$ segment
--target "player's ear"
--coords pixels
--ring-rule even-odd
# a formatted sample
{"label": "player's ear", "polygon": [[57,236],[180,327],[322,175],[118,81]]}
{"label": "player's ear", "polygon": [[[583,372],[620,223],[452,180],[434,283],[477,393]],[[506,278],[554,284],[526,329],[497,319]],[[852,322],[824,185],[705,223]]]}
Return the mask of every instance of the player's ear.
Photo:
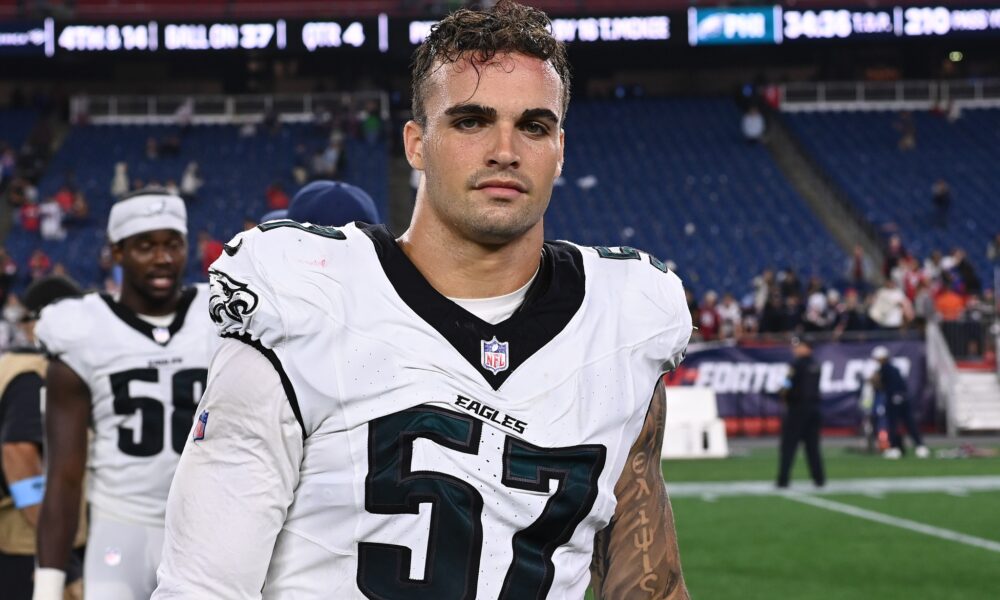
{"label": "player's ear", "polygon": [[415,121],[411,120],[405,124],[403,132],[404,150],[408,161],[412,168],[419,170],[424,170],[423,145],[424,127]]}

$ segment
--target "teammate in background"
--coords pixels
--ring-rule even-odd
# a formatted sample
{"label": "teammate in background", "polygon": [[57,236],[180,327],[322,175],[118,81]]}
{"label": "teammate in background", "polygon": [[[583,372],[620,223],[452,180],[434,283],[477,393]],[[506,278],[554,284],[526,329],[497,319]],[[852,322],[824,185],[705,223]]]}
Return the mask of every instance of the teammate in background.
{"label": "teammate in background", "polygon": [[344,598],[582,598],[590,582],[597,598],[688,598],[659,460],[666,406],[661,374],[679,364],[693,329],[681,282],[661,261],[631,248],[592,248],[543,240],[543,216],[562,166],[569,77],[564,47],[551,36],[548,18],[538,10],[501,0],[489,12],[459,11],[440,22],[414,56],[413,120],[405,126],[404,143],[410,165],[424,172],[410,228],[397,240],[385,227],[349,225],[339,229],[275,220],[236,237],[213,268],[211,310],[223,337],[199,411],[208,426],[195,433],[181,459],[168,502],[166,538],[155,599]]}
{"label": "teammate in background", "polygon": [[915,455],[919,458],[926,458],[930,456],[929,450],[923,443],[920,431],[916,423],[908,396],[905,380],[897,367],[890,362],[890,353],[886,346],[878,346],[872,350],[872,358],[879,362],[879,367],[873,375],[873,384],[882,395],[886,414],[890,447],[883,452],[884,458],[897,459],[903,456],[903,439],[899,432],[900,423],[904,424],[915,445]]}
{"label": "teammate in background", "polygon": [[[5,600],[28,600],[32,598],[38,516],[45,485],[42,450],[42,403],[47,360],[36,343],[34,331],[39,311],[45,306],[60,299],[78,295],[82,292],[75,283],[60,277],[46,277],[33,282],[24,293],[26,313],[19,324],[28,343],[25,347],[12,349],[0,358],[0,444],[2,448],[0,482],[0,579]],[[65,599],[82,597],[80,556],[74,551],[70,556]],[[82,519],[73,546],[81,549],[85,539],[85,524]]]}
{"label": "teammate in background", "polygon": [[782,423],[780,446],[779,471],[777,481],[777,488],[788,488],[791,470],[799,443],[804,444],[810,473],[814,483],[818,487],[825,485],[825,476],[820,446],[821,423],[820,366],[813,357],[811,346],[804,340],[796,338],[793,342],[793,354],[795,358],[790,367],[790,373],[780,394],[787,407]]}
{"label": "teammate in background", "polygon": [[[208,363],[217,343],[208,314],[208,287],[183,288],[182,280],[187,254],[186,208],[180,197],[145,189],[114,204],[110,212],[107,234],[124,275],[120,298],[94,293],[61,302],[44,309],[36,333],[52,358],[47,373],[46,443],[48,479],[39,525],[35,599],[61,598],[62,580],[77,523],[85,469],[89,472],[87,485],[91,519],[84,568],[84,595],[89,600],[147,600],[153,591],[162,542],[166,496],[180,454],[191,429],[195,408],[205,385]],[[93,429],[88,458],[88,422]]]}
{"label": "teammate in background", "polygon": [[300,222],[306,222],[323,226],[341,226],[356,221],[372,224],[383,223],[374,201],[369,194],[359,187],[343,182],[327,180],[317,180],[306,185],[297,192],[290,203],[289,208],[270,211],[261,218],[261,222],[282,219],[289,219]]}

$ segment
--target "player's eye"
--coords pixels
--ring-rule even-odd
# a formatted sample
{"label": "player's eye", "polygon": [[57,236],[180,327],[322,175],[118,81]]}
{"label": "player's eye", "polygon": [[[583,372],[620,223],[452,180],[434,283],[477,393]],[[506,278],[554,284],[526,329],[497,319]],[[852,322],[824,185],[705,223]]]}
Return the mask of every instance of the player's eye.
{"label": "player's eye", "polygon": [[541,136],[545,135],[549,132],[549,128],[545,125],[537,121],[532,121],[525,123],[522,127],[523,130],[532,135]]}
{"label": "player's eye", "polygon": [[472,130],[478,128],[483,122],[478,118],[471,117],[467,117],[459,120],[455,122],[454,126],[460,130]]}

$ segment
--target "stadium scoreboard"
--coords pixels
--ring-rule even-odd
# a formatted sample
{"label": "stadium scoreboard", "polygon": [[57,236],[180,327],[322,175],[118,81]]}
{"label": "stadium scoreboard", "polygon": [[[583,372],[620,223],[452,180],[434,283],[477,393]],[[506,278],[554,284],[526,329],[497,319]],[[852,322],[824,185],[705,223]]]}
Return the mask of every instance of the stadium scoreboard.
{"label": "stadium scoreboard", "polygon": [[[553,35],[569,44],[641,43],[704,46],[752,44],[773,45],[825,41],[915,39],[1000,35],[1000,7],[909,6],[905,7],[799,9],[773,5],[729,7],[690,7],[686,13],[552,19]],[[159,20],[105,23],[63,23],[50,18],[40,20],[0,22],[0,56],[55,56],[94,53],[179,53],[257,51],[312,54],[351,51],[387,52],[391,46],[406,50],[423,41],[436,21],[389,18],[384,14],[372,18],[295,20],[289,19],[204,21],[182,22]]]}

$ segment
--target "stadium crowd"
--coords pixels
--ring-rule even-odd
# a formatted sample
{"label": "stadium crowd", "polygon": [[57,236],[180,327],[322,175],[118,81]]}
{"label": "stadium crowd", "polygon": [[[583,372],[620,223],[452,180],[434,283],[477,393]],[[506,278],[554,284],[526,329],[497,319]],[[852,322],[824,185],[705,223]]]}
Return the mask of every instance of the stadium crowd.
{"label": "stadium crowd", "polygon": [[[936,251],[921,259],[907,251],[899,236],[892,236],[888,242],[884,262],[878,270],[858,246],[846,260],[843,276],[837,281],[825,281],[814,275],[803,282],[794,266],[779,270],[767,269],[753,278],[741,297],[728,290],[721,295],[713,290],[707,291],[699,301],[691,290],[687,291],[689,307],[698,329],[695,335],[703,341],[730,340],[779,334],[825,333],[838,338],[849,332],[919,330],[929,321],[952,322],[968,322],[985,326],[994,321],[997,309],[994,289],[982,284],[964,249],[956,247],[947,253]],[[995,252],[990,259],[997,261]]]}

